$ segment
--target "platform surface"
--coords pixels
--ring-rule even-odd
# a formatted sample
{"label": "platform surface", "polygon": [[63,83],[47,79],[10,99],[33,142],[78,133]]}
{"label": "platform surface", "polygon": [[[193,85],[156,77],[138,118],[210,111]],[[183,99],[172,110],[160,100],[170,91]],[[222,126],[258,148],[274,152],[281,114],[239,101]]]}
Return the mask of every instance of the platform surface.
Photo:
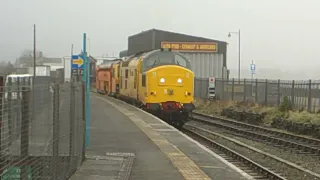
{"label": "platform surface", "polygon": [[108,97],[104,97],[93,95],[91,97],[91,127],[90,144],[86,152],[87,159],[78,171],[74,175],[70,180],[95,179],[103,179],[118,180],[122,179],[137,180],[181,180],[185,179],[192,180],[204,180],[208,179],[223,180],[231,180],[248,179],[250,176],[228,163],[219,156],[213,153],[190,138],[155,117],[148,114],[132,106],[118,100]]}

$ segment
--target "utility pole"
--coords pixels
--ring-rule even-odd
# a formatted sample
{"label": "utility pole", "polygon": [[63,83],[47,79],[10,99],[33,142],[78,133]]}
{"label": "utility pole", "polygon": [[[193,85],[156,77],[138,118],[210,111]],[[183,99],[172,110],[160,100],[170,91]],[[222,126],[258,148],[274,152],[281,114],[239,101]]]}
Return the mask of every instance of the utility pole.
{"label": "utility pole", "polygon": [[73,58],[72,60],[73,52],[73,44],[71,44],[71,51],[70,64],[70,83],[73,82],[73,74],[72,70]]}
{"label": "utility pole", "polygon": [[241,53],[240,48],[241,50],[241,44],[240,37],[241,37],[240,33],[240,29],[239,28],[238,32],[229,32],[228,37],[231,37],[231,34],[237,34],[238,36],[238,79],[240,84],[240,73],[241,75],[240,70],[241,72],[240,68],[241,58]]}
{"label": "utility pole", "polygon": [[238,47],[239,51],[238,54],[239,52],[238,57],[238,78],[240,82],[240,73],[241,75],[240,71],[241,73],[240,64],[241,60],[241,56],[240,51],[241,53],[240,49],[241,45],[240,40],[241,35],[240,37],[240,30],[239,28],[238,35]]}

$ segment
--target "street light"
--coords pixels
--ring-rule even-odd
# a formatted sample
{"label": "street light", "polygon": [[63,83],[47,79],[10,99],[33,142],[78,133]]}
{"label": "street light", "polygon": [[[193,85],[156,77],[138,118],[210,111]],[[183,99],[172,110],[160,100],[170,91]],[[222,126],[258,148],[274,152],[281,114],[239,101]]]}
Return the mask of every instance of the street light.
{"label": "street light", "polygon": [[239,51],[238,54],[239,52],[238,57],[238,78],[240,82],[240,46],[241,48],[240,41],[240,30],[239,28],[238,32],[229,32],[228,37],[231,37],[231,34],[238,34],[238,49]]}

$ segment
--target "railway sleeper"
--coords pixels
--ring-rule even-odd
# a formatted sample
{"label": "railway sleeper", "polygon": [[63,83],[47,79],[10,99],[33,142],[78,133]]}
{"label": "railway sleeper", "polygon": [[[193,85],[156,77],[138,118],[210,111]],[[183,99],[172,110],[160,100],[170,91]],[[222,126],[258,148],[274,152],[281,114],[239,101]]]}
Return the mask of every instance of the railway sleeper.
{"label": "railway sleeper", "polygon": [[309,144],[310,147],[310,144],[318,145],[319,146],[316,146],[320,148],[320,140],[316,139],[312,139],[301,136],[297,136],[292,134],[286,133],[281,132],[272,130],[267,128],[253,125],[241,122],[238,122],[234,120],[230,120],[212,116],[204,115],[206,114],[196,113],[192,113],[194,114],[207,119],[214,120],[228,124],[236,125],[236,126],[240,127],[244,127],[248,129],[254,130],[260,132],[264,132],[267,136],[273,135],[279,138],[283,138],[293,140],[298,140],[299,142],[300,143],[305,142]]}
{"label": "railway sleeper", "polygon": [[233,131],[237,133],[242,134],[246,136],[252,136],[256,138],[263,139],[261,140],[269,141],[279,145],[275,147],[279,147],[288,146],[295,147],[301,150],[306,150],[312,153],[318,153],[320,156],[320,150],[309,146],[307,147],[303,145],[277,138],[273,138],[265,135],[263,134],[259,134],[256,132],[245,131],[232,126],[224,125],[227,123],[222,123],[211,121],[194,118],[192,118],[196,121],[199,121],[203,123],[209,124],[222,128],[230,130],[228,131]]}

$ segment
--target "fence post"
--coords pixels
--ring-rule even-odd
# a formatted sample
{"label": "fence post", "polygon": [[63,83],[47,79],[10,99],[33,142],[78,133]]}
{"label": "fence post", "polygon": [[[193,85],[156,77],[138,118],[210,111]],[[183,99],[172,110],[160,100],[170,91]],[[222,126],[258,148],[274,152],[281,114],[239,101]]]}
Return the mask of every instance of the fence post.
{"label": "fence post", "polygon": [[265,82],[265,105],[269,104],[268,103],[268,79],[266,79]]}
{"label": "fence post", "polygon": [[258,103],[258,79],[256,79],[255,84],[256,88],[255,89],[255,103]]}
{"label": "fence post", "polygon": [[9,140],[9,146],[11,145],[12,141],[12,136],[11,138],[12,132],[12,78],[9,77],[8,79],[7,94],[7,104],[8,120],[8,124],[9,134],[8,132],[9,136],[8,138]]}
{"label": "fence post", "polygon": [[292,106],[293,108],[295,103],[294,99],[294,95],[295,91],[294,92],[295,86],[295,80],[293,80],[292,83],[291,96],[291,100]]}
{"label": "fence post", "polygon": [[224,89],[224,79],[219,79],[221,86],[221,94],[219,99],[222,100],[224,99],[224,92],[225,94]]}
{"label": "fence post", "polygon": [[0,174],[2,174],[2,173],[4,169],[3,169],[5,166],[6,165],[4,160],[5,158],[3,157],[4,153],[4,152],[1,150],[5,148],[2,147],[2,140],[3,140],[2,136],[3,120],[3,115],[4,115],[3,111],[4,107],[3,106],[4,102],[3,100],[4,88],[5,85],[4,78],[3,76],[0,76],[0,154],[1,154],[0,158],[0,162],[2,162],[0,166]]}
{"label": "fence post", "polygon": [[[17,132],[14,137],[14,138],[18,139],[19,137],[19,132],[18,134],[19,126],[19,117],[21,111],[22,113],[22,109],[21,106],[23,106],[22,101],[20,105],[20,111],[18,107],[19,107],[19,102],[20,98],[23,98],[20,95],[20,93],[24,92],[22,90],[22,88],[20,84],[21,78],[19,77],[17,77],[16,84],[17,82],[17,87],[16,100],[14,106],[15,107],[14,110],[14,115],[15,119],[14,117],[15,122],[14,124],[17,130]],[[22,136],[22,132],[20,132],[21,134]]]}
{"label": "fence post", "polygon": [[232,78],[232,101],[234,101],[234,78]]}
{"label": "fence post", "polygon": [[244,86],[243,93],[243,101],[246,101],[246,78],[244,78],[244,83],[243,88]]}
{"label": "fence post", "polygon": [[313,80],[309,79],[309,82],[308,87],[309,85],[308,90],[308,111],[311,112],[312,110],[312,81]]}
{"label": "fence post", "polygon": [[70,158],[69,162],[70,166],[70,172],[68,173],[73,173],[73,167],[75,163],[74,162],[74,151],[75,145],[74,140],[75,134],[74,130],[75,122],[75,104],[74,99],[75,101],[74,94],[74,85],[72,81],[70,84],[70,117],[70,127],[69,132],[70,130],[69,139],[69,154]]}
{"label": "fence post", "polygon": [[53,87],[54,85],[53,98],[53,115],[52,113],[53,119],[53,130],[52,134],[53,140],[52,153],[53,151],[52,158],[53,161],[51,165],[53,165],[52,172],[52,178],[55,179],[59,179],[59,174],[58,170],[59,164],[58,165],[59,147],[59,130],[60,132],[59,123],[59,105],[60,107],[59,98],[59,93],[60,89],[59,88],[59,84],[56,84],[54,81]]}
{"label": "fence post", "polygon": [[277,89],[278,87],[277,92],[278,90],[277,95],[278,93],[277,98],[277,106],[281,105],[280,104],[281,95],[280,92],[280,79],[278,79]]}
{"label": "fence post", "polygon": [[[30,89],[25,87],[22,88],[22,92],[21,111],[22,115],[20,131],[21,132],[20,151],[20,156],[24,159],[28,159],[29,153],[29,128],[30,114],[29,109],[31,97],[30,99]],[[22,167],[21,168],[21,180],[27,180],[28,178],[28,174],[27,169],[26,162],[24,162]]]}
{"label": "fence post", "polygon": [[[204,87],[205,82],[204,84],[205,79],[201,78],[200,79],[199,87],[201,87],[200,96],[202,98],[208,98],[208,93],[205,92],[207,91],[203,89],[205,88],[201,88]],[[208,89],[208,85],[206,88]]]}

